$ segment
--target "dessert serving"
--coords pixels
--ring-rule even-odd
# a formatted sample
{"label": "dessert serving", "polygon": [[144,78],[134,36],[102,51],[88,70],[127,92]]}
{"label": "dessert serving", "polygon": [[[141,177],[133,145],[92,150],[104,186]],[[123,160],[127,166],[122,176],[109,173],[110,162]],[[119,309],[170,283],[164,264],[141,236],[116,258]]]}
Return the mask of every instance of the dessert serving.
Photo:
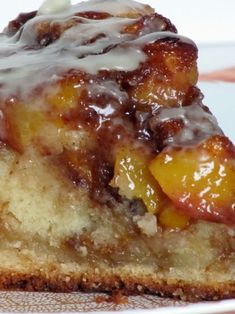
{"label": "dessert serving", "polygon": [[21,14],[7,26],[1,35],[0,58],[0,224],[0,288],[42,291],[98,291],[132,293],[152,293],[189,300],[235,298],[235,148],[232,142],[224,135],[215,118],[203,102],[203,95],[197,86],[197,48],[191,39],[180,36],[172,23],[148,6],[129,0],[91,0],[71,6],[68,1],[55,2],[47,0],[38,11]]}

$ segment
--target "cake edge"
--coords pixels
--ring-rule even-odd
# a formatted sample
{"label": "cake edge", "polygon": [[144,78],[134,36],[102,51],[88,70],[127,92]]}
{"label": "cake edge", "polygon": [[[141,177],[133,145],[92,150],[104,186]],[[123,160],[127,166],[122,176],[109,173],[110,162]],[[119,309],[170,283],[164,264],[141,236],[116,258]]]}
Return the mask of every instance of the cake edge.
{"label": "cake edge", "polygon": [[29,273],[5,271],[0,271],[0,290],[12,290],[34,292],[55,292],[59,293],[76,292],[102,292],[114,294],[119,291],[124,295],[140,295],[145,293],[152,294],[163,297],[171,297],[185,301],[195,302],[200,300],[213,301],[221,299],[226,299],[235,298],[235,286],[234,282],[221,283],[207,282],[207,284],[194,283],[176,280],[155,280],[146,275],[140,276],[136,276],[124,274],[117,274],[109,272],[98,274],[91,272],[81,272],[75,276],[67,275],[57,272],[49,274],[36,273]]}

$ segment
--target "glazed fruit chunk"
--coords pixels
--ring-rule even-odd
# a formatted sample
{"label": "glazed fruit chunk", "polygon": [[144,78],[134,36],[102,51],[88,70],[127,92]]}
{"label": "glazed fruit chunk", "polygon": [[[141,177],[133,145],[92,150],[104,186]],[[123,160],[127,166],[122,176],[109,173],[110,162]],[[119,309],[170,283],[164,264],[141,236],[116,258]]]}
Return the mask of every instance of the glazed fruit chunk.
{"label": "glazed fruit chunk", "polygon": [[182,213],[178,211],[175,207],[172,202],[168,201],[165,205],[164,203],[163,209],[161,211],[158,216],[158,220],[161,226],[172,229],[182,229],[186,227],[188,225],[189,221],[189,217]]}
{"label": "glazed fruit chunk", "polygon": [[[198,74],[196,65],[197,51],[195,47],[191,44],[179,42],[176,40],[170,43],[161,40],[154,43],[149,44],[144,47],[144,51],[148,56],[148,62],[136,73],[132,74],[128,81],[131,87],[129,92],[132,100],[138,104],[164,106],[168,106],[172,107],[182,105],[187,102],[188,96],[192,88],[196,83],[198,78]],[[184,51],[188,51],[187,58]]]}
{"label": "glazed fruit chunk", "polygon": [[235,150],[233,145],[225,136],[212,136],[196,147],[187,147],[181,148],[172,146],[165,149],[151,162],[150,169],[151,172],[158,182],[163,190],[173,202],[179,211],[195,219],[200,219],[229,224],[235,224]]}
{"label": "glazed fruit chunk", "polygon": [[150,172],[148,168],[148,158],[140,151],[136,150],[132,150],[126,147],[123,147],[117,150],[116,159],[114,173],[114,177],[111,183],[112,187],[118,187],[120,194],[130,199],[135,198],[141,199],[150,213],[157,213],[164,197],[160,187]]}
{"label": "glazed fruit chunk", "polygon": [[46,125],[45,114],[38,110],[34,110],[30,108],[27,105],[16,102],[8,104],[4,110],[2,110],[4,119],[1,121],[2,125],[6,128],[7,132],[2,132],[0,136],[0,140],[5,142],[19,152],[23,152],[25,147],[30,144],[30,142],[38,136],[42,127]]}

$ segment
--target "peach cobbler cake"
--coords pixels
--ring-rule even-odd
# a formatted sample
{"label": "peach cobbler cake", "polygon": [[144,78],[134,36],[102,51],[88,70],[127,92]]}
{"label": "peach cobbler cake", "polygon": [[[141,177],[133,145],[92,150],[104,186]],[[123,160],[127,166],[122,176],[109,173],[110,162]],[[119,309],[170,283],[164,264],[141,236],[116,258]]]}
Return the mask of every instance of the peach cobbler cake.
{"label": "peach cobbler cake", "polygon": [[174,25],[166,18],[157,13],[149,6],[130,0],[92,0],[73,5],[66,1],[55,2],[47,0],[38,11],[21,14],[6,27],[0,38],[0,229],[0,288],[45,291],[122,291],[126,293],[153,293],[185,299],[214,299],[235,297],[235,146],[223,133],[213,115],[203,102],[203,95],[197,86],[197,49],[193,41],[178,34]]}

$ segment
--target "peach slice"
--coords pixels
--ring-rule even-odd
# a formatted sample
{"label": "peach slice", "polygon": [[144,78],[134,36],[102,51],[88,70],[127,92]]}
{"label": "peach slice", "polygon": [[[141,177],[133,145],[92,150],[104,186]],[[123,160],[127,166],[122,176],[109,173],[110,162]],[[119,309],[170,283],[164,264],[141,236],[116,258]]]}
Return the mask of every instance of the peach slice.
{"label": "peach slice", "polygon": [[179,211],[193,218],[206,220],[228,224],[235,224],[235,149],[232,143],[224,136],[213,136],[204,141],[196,147],[169,147],[162,151],[150,164],[150,170],[153,175],[160,185],[162,189],[173,202]]}
{"label": "peach slice", "polygon": [[[139,70],[134,72],[134,74],[129,78],[130,86],[129,94],[132,100],[138,104],[143,104],[174,107],[187,102],[188,95],[193,87],[196,83],[198,78],[198,73],[196,65],[196,56],[197,52],[193,46],[183,43],[176,43],[168,45],[164,42],[159,41],[145,46],[144,51],[149,57],[148,62]],[[188,50],[187,58],[185,58],[186,52]]]}
{"label": "peach slice", "polygon": [[7,132],[5,133],[5,137],[0,140],[2,140],[15,149],[19,152],[22,152],[26,146],[30,144],[31,140],[37,135],[39,131],[45,123],[45,115],[41,112],[34,110],[30,109],[27,105],[16,102],[15,103],[9,104],[4,110],[5,125]]}
{"label": "peach slice", "polygon": [[158,220],[161,225],[161,226],[172,229],[182,229],[186,227],[188,225],[189,221],[189,217],[184,214],[179,212],[171,202],[169,201],[167,205],[166,203],[161,211],[158,215]]}
{"label": "peach slice", "polygon": [[130,199],[135,198],[139,198],[143,201],[147,208],[150,213],[157,213],[159,209],[160,204],[165,197],[160,188],[157,182],[149,171],[148,166],[149,161],[147,157],[141,152],[137,150],[132,150],[126,147],[123,147],[117,150],[116,159],[114,173],[114,177],[110,184],[114,187],[118,187],[120,194]]}

